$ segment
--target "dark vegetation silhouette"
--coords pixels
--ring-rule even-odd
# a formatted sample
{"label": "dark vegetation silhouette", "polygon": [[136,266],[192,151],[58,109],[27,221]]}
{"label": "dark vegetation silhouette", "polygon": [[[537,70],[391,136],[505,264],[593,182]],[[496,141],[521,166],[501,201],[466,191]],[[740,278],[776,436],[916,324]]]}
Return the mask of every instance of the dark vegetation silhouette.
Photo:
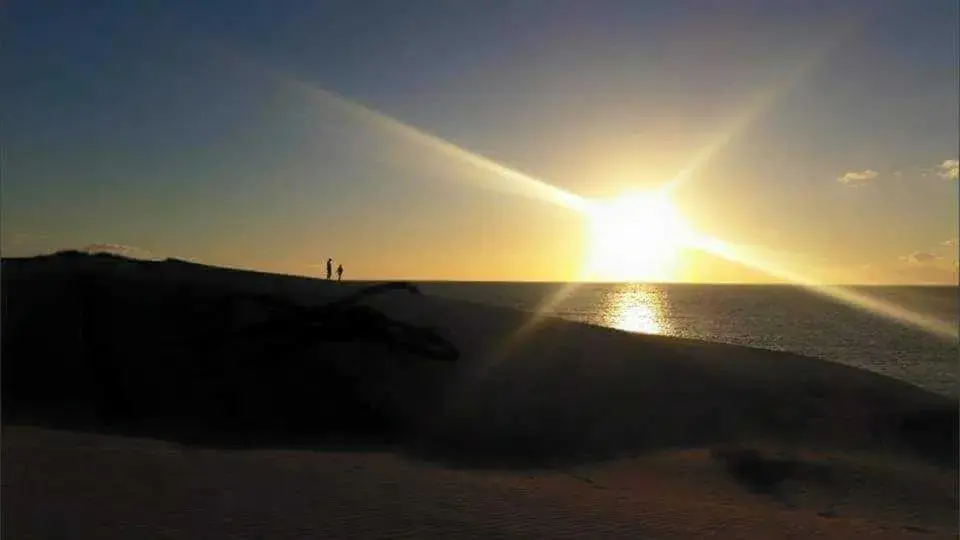
{"label": "dark vegetation silhouette", "polygon": [[[390,292],[420,294],[410,283],[387,283],[367,287],[321,305],[300,305],[277,293],[244,291],[242,284],[231,285],[219,268],[217,279],[197,282],[206,267],[184,261],[148,262],[113,255],[66,251],[47,257],[3,260],[2,409],[5,423],[25,423],[158,436],[189,442],[229,444],[281,439],[354,437],[360,440],[394,441],[409,433],[438,396],[437,374],[459,357],[459,351],[435,329],[400,322],[361,302],[370,296]],[[389,393],[401,380],[419,385],[416,392],[407,392],[401,405]],[[365,348],[337,346],[344,343],[364,343]]]}

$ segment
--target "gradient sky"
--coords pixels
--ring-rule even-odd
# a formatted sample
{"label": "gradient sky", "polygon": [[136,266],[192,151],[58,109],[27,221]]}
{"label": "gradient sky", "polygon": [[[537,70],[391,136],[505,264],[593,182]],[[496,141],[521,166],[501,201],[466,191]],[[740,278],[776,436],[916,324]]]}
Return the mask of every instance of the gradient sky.
{"label": "gradient sky", "polygon": [[[638,1],[534,0],[469,2],[372,0],[14,2],[7,5],[2,98],[4,104],[0,247],[7,257],[103,243],[214,264],[294,274],[316,275],[327,256],[343,262],[349,278],[576,280],[589,239],[582,214],[530,195],[523,187],[420,142],[328,96],[331,91],[475,153],[583,197],[608,197],[628,189],[655,187],[672,179],[703,148],[727,134],[730,139],[675,192],[675,203],[696,228],[818,280],[846,282],[953,282],[957,281],[958,191],[956,164],[958,153],[958,1]],[[764,281],[763,274],[707,256],[687,253],[675,279],[699,281]]]}

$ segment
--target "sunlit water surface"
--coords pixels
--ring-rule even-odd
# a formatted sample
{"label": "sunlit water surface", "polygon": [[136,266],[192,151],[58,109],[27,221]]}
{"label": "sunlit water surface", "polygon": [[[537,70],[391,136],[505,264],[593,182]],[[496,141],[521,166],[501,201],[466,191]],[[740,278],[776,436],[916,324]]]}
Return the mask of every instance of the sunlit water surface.
{"label": "sunlit water surface", "polygon": [[[816,356],[893,376],[946,395],[959,396],[958,385],[960,349],[956,340],[944,340],[921,331],[812,294],[798,287],[778,286],[702,285],[588,284],[577,288],[552,308],[551,313],[560,317],[635,332],[657,334],[731,343]],[[533,311],[563,288],[560,284],[498,283],[422,283],[424,293]],[[867,287],[858,291],[956,326],[960,321],[960,298],[957,287]]]}

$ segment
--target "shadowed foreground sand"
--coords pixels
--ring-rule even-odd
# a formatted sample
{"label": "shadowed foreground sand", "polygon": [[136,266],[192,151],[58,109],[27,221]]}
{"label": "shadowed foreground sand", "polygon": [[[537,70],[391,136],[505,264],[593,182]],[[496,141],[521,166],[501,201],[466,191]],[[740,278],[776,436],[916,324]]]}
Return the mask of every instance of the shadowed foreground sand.
{"label": "shadowed foreground sand", "polygon": [[[253,320],[280,304],[250,302],[246,292],[318,304],[342,297],[357,286],[159,262],[93,261],[80,285],[71,276],[91,259],[50,259],[4,264],[3,538],[430,538],[703,538],[809,538],[955,538],[957,534],[957,403],[908,384],[838,364],[795,355],[686,340],[636,335],[549,318],[528,332],[529,314],[393,291],[366,299],[354,318],[360,326],[309,327],[295,338],[349,331],[356,340],[308,340],[298,349],[278,347],[234,326],[240,308]],[[421,359],[416,349],[396,347],[397,325],[380,328],[383,317],[437,331],[459,351],[455,362]],[[379,435],[379,446],[330,446],[330,440],[344,440],[345,419],[362,423],[365,435]],[[74,330],[91,312],[113,332],[93,341]],[[182,336],[203,324],[208,334],[202,348]],[[241,298],[197,294],[217,288]],[[87,312],[70,305],[70,297],[88,302]]]}
{"label": "shadowed foreground sand", "polygon": [[561,538],[735,538],[956,538],[953,479],[929,467],[871,464],[850,456],[831,456],[852,463],[837,485],[785,486],[783,499],[743,489],[706,451],[688,450],[560,471],[472,471],[451,469],[407,459],[388,452],[324,452],[281,450],[232,451],[185,448],[163,442],[15,427],[6,429],[3,438],[3,538]]}

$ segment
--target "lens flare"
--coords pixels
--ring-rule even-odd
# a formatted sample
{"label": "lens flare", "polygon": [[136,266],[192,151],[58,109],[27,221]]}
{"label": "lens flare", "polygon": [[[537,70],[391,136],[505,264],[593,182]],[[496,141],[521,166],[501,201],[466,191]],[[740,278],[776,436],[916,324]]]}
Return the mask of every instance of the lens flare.
{"label": "lens flare", "polygon": [[848,287],[826,285],[810,279],[803,275],[767,260],[752,256],[742,250],[738,250],[722,240],[705,236],[700,236],[695,247],[713,255],[737,263],[742,264],[801,287],[813,293],[842,303],[880,317],[913,327],[942,339],[953,341],[958,340],[958,329],[955,325],[922,314],[862,293]]}
{"label": "lens flare", "polygon": [[[488,173],[488,188],[547,202],[576,211],[590,218],[597,204],[537,178],[492,160],[337,93],[251,61],[220,46],[221,52],[281,84],[297,91],[323,105],[335,107],[359,122],[376,127],[385,135],[413,143],[439,157],[447,158],[472,170]],[[812,292],[947,339],[957,340],[957,327],[846,288],[820,284],[799,273],[779,266],[772,262],[740,252],[721,240],[709,236],[684,232],[684,243],[725,259],[740,263],[800,286]],[[695,177],[699,170],[731,141],[771,108],[785,92],[818,65],[826,53],[838,45],[841,37],[847,37],[857,29],[846,27],[833,38],[821,40],[819,45],[795,66],[776,79],[745,106],[711,143],[693,154],[689,162],[663,188],[664,193],[672,191]],[[539,322],[561,302],[576,291],[578,285],[573,283],[565,286],[543,302],[526,323],[516,330],[508,341],[514,345],[535,329]]]}

